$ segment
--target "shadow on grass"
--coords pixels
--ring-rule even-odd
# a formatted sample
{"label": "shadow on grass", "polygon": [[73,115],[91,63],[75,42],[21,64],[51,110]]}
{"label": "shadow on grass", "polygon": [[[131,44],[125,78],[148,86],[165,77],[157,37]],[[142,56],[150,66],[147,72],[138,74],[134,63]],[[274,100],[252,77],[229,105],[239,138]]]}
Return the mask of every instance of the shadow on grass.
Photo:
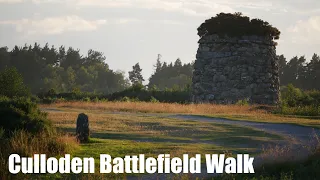
{"label": "shadow on grass", "polygon": [[94,132],[90,135],[94,138],[104,139],[121,140],[130,140],[140,142],[160,142],[179,143],[192,143],[192,141],[190,140],[175,139],[171,138],[161,137],[153,137],[135,134],[117,133],[106,133]]}
{"label": "shadow on grass", "polygon": [[[136,134],[122,133],[118,133],[92,132],[91,134],[91,138],[103,139],[118,140],[130,140],[140,142],[158,142],[185,143],[195,143],[190,140],[175,139],[171,138],[161,137],[155,137],[142,135]],[[75,128],[59,128],[59,130],[69,133],[75,133]]]}
{"label": "shadow on grass", "polygon": [[127,125],[132,126],[140,126],[144,128],[144,129],[160,131],[174,131],[183,130],[186,128],[182,126],[164,125],[163,123],[157,122],[125,122]]}
{"label": "shadow on grass", "polygon": [[277,144],[277,141],[263,140],[254,139],[250,137],[226,137],[224,138],[220,138],[215,140],[216,143],[220,145],[225,147],[244,148],[255,148],[260,149],[264,146],[269,145],[273,145]]}
{"label": "shadow on grass", "polygon": [[[213,126],[219,126],[224,128],[226,132],[219,132],[200,130],[196,131],[194,130],[189,132],[189,135],[185,134],[187,133],[180,130],[187,128],[175,127],[169,127],[172,128],[177,128],[179,131],[168,131],[168,136],[156,136],[140,134],[120,132],[92,132],[90,137],[94,138],[104,140],[102,139],[111,140],[127,140],[139,142],[164,142],[173,143],[196,144],[208,144],[221,146],[231,148],[259,148],[264,145],[268,145],[273,144],[278,140],[282,139],[280,136],[264,132],[265,131],[257,131],[253,129],[244,127],[239,127],[234,125],[228,124],[216,124]],[[155,129],[163,129],[160,123],[154,122],[141,122],[140,125]],[[75,133],[75,128],[65,128],[61,127],[60,130],[71,133]],[[191,137],[187,139],[186,137]]]}

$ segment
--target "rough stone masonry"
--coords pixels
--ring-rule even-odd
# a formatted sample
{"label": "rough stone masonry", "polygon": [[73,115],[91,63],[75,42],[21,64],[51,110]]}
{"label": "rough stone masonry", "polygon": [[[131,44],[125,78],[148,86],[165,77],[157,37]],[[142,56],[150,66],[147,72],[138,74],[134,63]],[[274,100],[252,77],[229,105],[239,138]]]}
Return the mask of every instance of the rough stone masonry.
{"label": "rough stone masonry", "polygon": [[81,143],[85,143],[89,141],[90,134],[89,125],[89,119],[87,115],[83,113],[79,114],[77,119],[76,126],[76,132],[77,138]]}
{"label": "rough stone masonry", "polygon": [[214,34],[202,37],[199,41],[199,46],[194,67],[192,90],[192,100],[196,103],[209,103],[230,104],[238,102],[240,100],[247,100],[251,103],[258,104],[277,104],[279,100],[279,67],[276,55],[276,50],[275,43],[271,37],[251,35],[253,36],[230,37],[226,36],[222,37]]}

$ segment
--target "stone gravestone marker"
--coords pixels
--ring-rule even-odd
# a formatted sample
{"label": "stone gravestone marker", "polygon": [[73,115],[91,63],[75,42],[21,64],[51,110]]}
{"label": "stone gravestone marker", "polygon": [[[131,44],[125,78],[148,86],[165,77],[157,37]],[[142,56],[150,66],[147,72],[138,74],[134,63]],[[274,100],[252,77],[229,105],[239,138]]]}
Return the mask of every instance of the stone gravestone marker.
{"label": "stone gravestone marker", "polygon": [[77,119],[76,134],[78,139],[81,143],[86,142],[88,142],[90,134],[89,129],[89,120],[87,115],[83,113],[82,113],[80,114],[79,114]]}

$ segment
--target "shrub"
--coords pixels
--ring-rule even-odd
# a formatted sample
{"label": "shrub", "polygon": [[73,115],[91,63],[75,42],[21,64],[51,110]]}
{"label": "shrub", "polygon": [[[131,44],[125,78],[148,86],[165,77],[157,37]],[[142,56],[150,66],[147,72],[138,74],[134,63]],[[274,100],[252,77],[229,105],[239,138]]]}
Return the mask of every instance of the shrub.
{"label": "shrub", "polygon": [[311,104],[313,104],[317,106],[320,106],[320,91],[318,90],[313,90],[309,91],[306,91],[305,93],[312,98],[309,99],[313,99],[312,100]]}
{"label": "shrub", "polygon": [[153,98],[152,97],[156,99],[160,102],[173,103],[186,103],[190,102],[191,98],[190,97],[190,90],[176,90],[168,89],[163,91],[152,89],[150,90],[138,88],[129,88],[125,90],[120,92],[117,92],[107,96],[109,100],[113,101],[114,100],[125,100],[127,99],[123,97],[128,97],[130,101],[142,101],[149,102]]}
{"label": "shrub", "polygon": [[59,134],[55,130],[55,129],[47,118],[47,114],[40,111],[35,103],[28,98],[16,98],[10,99],[6,97],[0,97],[0,174],[0,179],[44,179],[37,177],[33,177],[33,175],[23,174],[13,175],[8,172],[8,158],[10,154],[18,154],[21,156],[26,156],[30,157],[36,154],[45,154],[48,156],[58,156],[67,153],[71,153],[78,147],[78,143],[75,137]]}
{"label": "shrub", "polygon": [[57,93],[55,89],[51,89],[47,92],[47,96],[52,96],[50,97],[55,96],[56,96]]}
{"label": "shrub", "polygon": [[95,97],[92,101],[96,103],[98,103],[100,101],[98,97]]}
{"label": "shrub", "polygon": [[296,88],[291,84],[290,83],[287,87],[283,87],[283,90],[281,92],[281,99],[282,103],[286,104],[291,107],[293,107],[299,105],[300,100],[304,98],[304,94],[303,93],[300,89]]}
{"label": "shrub", "polygon": [[14,131],[22,129],[34,134],[41,132],[52,133],[54,130],[52,126],[50,121],[47,120],[47,114],[40,111],[35,103],[31,102],[31,100],[26,98],[17,98],[11,99],[4,97],[0,97],[0,116],[1,118],[0,123],[0,127],[6,131],[6,135],[8,135]]}
{"label": "shrub", "polygon": [[41,99],[37,96],[33,95],[32,97],[31,95],[31,101],[36,103],[40,103],[41,101]]}
{"label": "shrub", "polygon": [[61,98],[57,98],[56,101],[57,102],[66,102],[65,98],[59,97]]}
{"label": "shrub", "polygon": [[236,105],[246,106],[249,105],[249,99],[245,99],[237,101]]}
{"label": "shrub", "polygon": [[39,93],[37,96],[40,98],[42,103],[47,104],[55,103],[63,101],[82,101],[89,102],[91,101],[96,102],[119,101],[128,101],[135,102],[139,101],[150,102],[152,97],[156,99],[160,102],[173,103],[189,103],[191,99],[190,96],[190,89],[186,88],[177,90],[171,89],[162,90],[158,90],[154,88],[146,89],[142,84],[136,84],[131,87],[124,90],[107,95],[99,94],[100,93],[78,92],[53,94],[49,95],[51,93]]}
{"label": "shrub", "polygon": [[48,97],[44,97],[42,100],[42,103],[47,104],[55,103],[55,101],[56,103],[55,98]]}
{"label": "shrub", "polygon": [[130,98],[126,96],[122,98],[119,100],[122,102],[130,102]]}
{"label": "shrub", "polygon": [[91,101],[90,97],[84,97],[84,99],[83,97],[81,101],[86,102],[91,102]]}
{"label": "shrub", "polygon": [[151,97],[150,102],[154,103],[158,103],[160,101],[158,100],[152,96]]}
{"label": "shrub", "polygon": [[315,90],[311,91],[303,91],[295,87],[291,84],[290,84],[286,87],[282,87],[281,94],[281,103],[279,107],[275,112],[276,113],[288,115],[310,116],[319,116],[320,114],[320,91]]}
{"label": "shrub", "polygon": [[279,111],[276,111],[276,113],[287,115],[291,115],[306,116],[320,116],[320,106],[304,106],[290,107],[286,106],[288,105],[282,104]]}
{"label": "shrub", "polygon": [[281,94],[281,99],[282,103],[283,103],[290,107],[305,106],[319,106],[320,104],[320,91],[316,90],[310,91],[303,91],[298,88],[295,87],[291,84],[290,84],[286,87],[282,87]]}
{"label": "shrub", "polygon": [[48,156],[58,156],[67,153],[71,153],[78,147],[78,143],[75,137],[59,134],[57,133],[55,129],[47,118],[47,114],[40,111],[36,103],[32,102],[30,98],[10,98],[1,96],[0,99],[0,172],[0,179],[44,179],[37,177],[33,177],[33,175],[23,174],[13,175],[8,172],[8,158],[10,154],[18,154],[21,156],[26,156],[31,157],[35,154],[45,154]]}
{"label": "shrub", "polygon": [[101,102],[108,102],[108,99],[106,98],[102,98],[98,100]]}

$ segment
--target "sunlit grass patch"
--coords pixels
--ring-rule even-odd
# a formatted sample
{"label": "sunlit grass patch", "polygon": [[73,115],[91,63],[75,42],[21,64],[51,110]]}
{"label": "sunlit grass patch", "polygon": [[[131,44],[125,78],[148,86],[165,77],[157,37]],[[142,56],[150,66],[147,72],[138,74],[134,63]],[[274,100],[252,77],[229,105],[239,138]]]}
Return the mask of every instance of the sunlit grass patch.
{"label": "sunlit grass patch", "polygon": [[[56,127],[62,131],[71,133],[75,133],[77,115],[82,112],[86,113],[89,117],[91,136],[90,142],[86,144],[81,144],[79,150],[73,153],[73,156],[84,157],[94,157],[96,160],[96,166],[99,167],[99,160],[100,154],[109,154],[113,157],[123,157],[126,155],[134,155],[145,154],[146,156],[155,157],[160,154],[169,154],[180,157],[184,154],[188,154],[191,156],[197,154],[210,154],[229,153],[232,155],[239,153],[248,153],[252,155],[258,155],[264,145],[273,145],[283,140],[283,137],[253,128],[249,127],[228,124],[189,120],[177,119],[169,114],[155,114],[111,112],[107,110],[97,109],[66,108],[60,107],[60,111],[48,111],[48,116]],[[124,174],[120,175],[110,174],[107,175],[97,174],[91,177],[91,174],[82,178],[101,178],[122,179],[128,176],[132,176],[132,174],[128,175]]]}
{"label": "sunlit grass patch", "polygon": [[[116,114],[104,113],[100,111],[89,111],[88,114],[90,123],[91,137],[103,140],[120,140],[129,141],[134,144],[137,143],[163,143],[188,144],[194,146],[198,144],[221,146],[226,149],[231,149],[236,150],[244,147],[253,151],[257,151],[264,144],[277,142],[283,138],[278,135],[268,133],[248,127],[208,122],[191,121],[171,118],[160,116],[143,116],[139,114]],[[78,112],[66,112],[50,111],[49,116],[53,121],[55,126],[61,130],[73,133],[75,132],[75,122]]]}
{"label": "sunlit grass patch", "polygon": [[220,117],[227,118],[235,120],[244,120],[258,122],[283,123],[288,123],[301,125],[305,126],[320,127],[320,121],[317,119],[310,119],[309,117],[297,116],[285,116],[273,113],[274,107],[265,106],[249,105],[244,106],[240,105],[227,105],[205,104],[188,104],[166,103],[135,102],[97,102],[99,103],[91,102],[63,102],[54,104],[46,105],[41,105],[42,108],[49,109],[56,109],[65,110],[69,112],[76,112],[80,110],[84,111],[93,112],[97,112],[99,111],[103,113],[110,112],[125,112],[148,113],[157,113],[180,114],[184,114],[201,115],[213,117]]}

